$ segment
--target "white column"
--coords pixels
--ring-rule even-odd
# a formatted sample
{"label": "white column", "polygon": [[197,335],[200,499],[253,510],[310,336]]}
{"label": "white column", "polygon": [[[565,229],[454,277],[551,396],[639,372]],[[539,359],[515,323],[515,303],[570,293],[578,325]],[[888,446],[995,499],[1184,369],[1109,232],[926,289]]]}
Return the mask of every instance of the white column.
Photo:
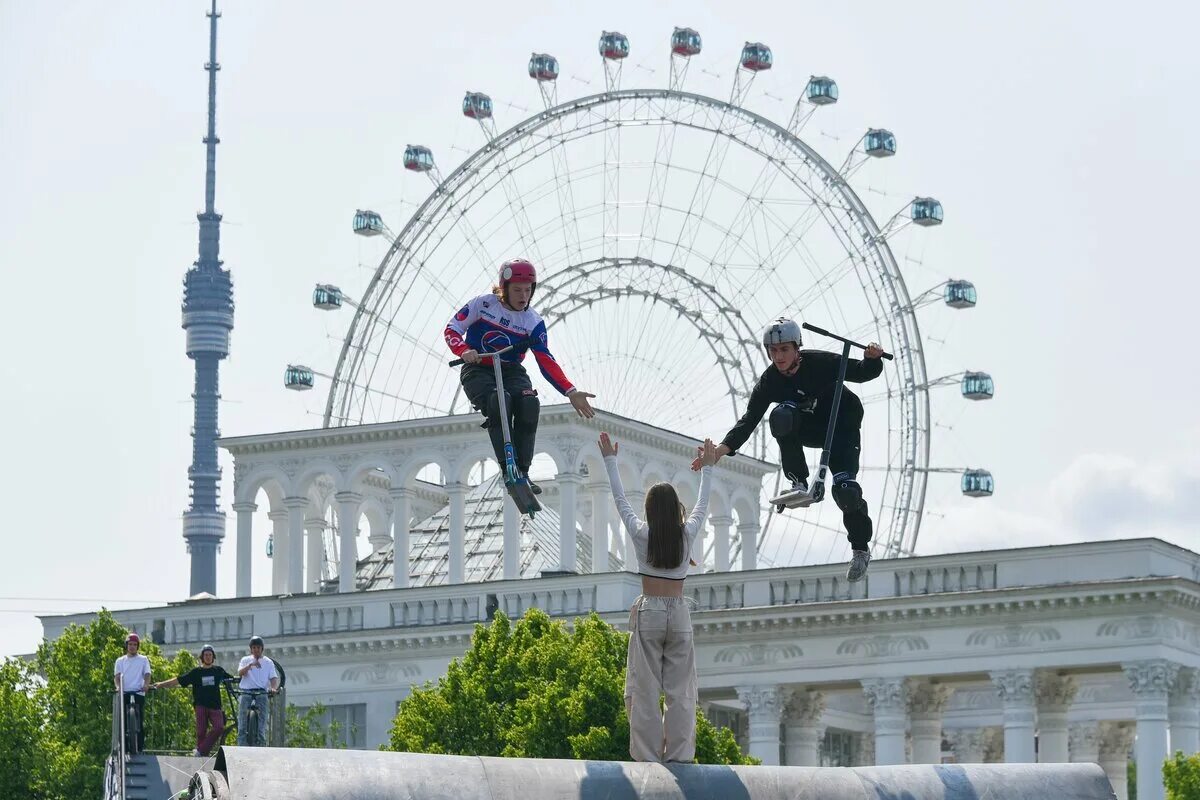
{"label": "white column", "polygon": [[862,680],[863,692],[874,715],[875,731],[875,764],[880,766],[905,764],[905,735],[907,727],[907,686],[904,678],[879,678]]}
{"label": "white column", "polygon": [[991,673],[991,680],[999,692],[1003,708],[1004,730],[1004,755],[1006,763],[1033,763],[1036,759],[1034,730],[1035,726],[1034,679],[1033,669],[1013,669]]}
{"label": "white column", "polygon": [[464,565],[465,561],[465,499],[468,488],[465,484],[458,482],[448,482],[444,487],[449,499],[449,513],[448,524],[449,528],[448,549],[448,582],[452,584],[462,584],[465,579]]}
{"label": "white column", "polygon": [[1191,755],[1200,751],[1200,670],[1192,668],[1184,668],[1178,673],[1169,701],[1170,748],[1171,752],[1181,751],[1186,755]]}
{"label": "white column", "polygon": [[730,570],[730,529],[734,522],[733,517],[727,516],[712,516],[711,521],[714,532],[714,570],[718,572],[725,572]]}
{"label": "white column", "polygon": [[875,738],[874,733],[868,732],[862,732],[857,735],[858,739],[858,749],[856,766],[874,766],[876,762],[875,745]]}
{"label": "white column", "polygon": [[[1100,743],[1098,755],[1098,761],[1109,780],[1117,800],[1128,800],[1128,765],[1130,750],[1134,745],[1135,727],[1128,722],[1104,721],[1100,723]],[[1165,791],[1162,783],[1160,759],[1153,770],[1148,769],[1151,797],[1161,800],[1165,797]],[[1138,768],[1137,797],[1141,800],[1143,788],[1143,770]],[[1157,795],[1153,792],[1157,785]]]}
{"label": "white column", "polygon": [[393,588],[407,588],[410,584],[410,546],[411,502],[416,493],[409,487],[390,487],[389,492],[393,505],[392,521],[394,554],[393,555]]}
{"label": "white column", "polygon": [[310,518],[305,520],[307,546],[306,569],[306,591],[316,593],[320,591],[324,565],[324,533],[328,526],[324,518]]}
{"label": "white column", "polygon": [[1067,763],[1069,759],[1069,743],[1067,715],[1078,688],[1074,678],[1049,672],[1038,672],[1036,680],[1036,694],[1038,738],[1037,758],[1039,763]]}
{"label": "white column", "polygon": [[591,503],[592,573],[603,573],[609,571],[609,541],[608,534],[609,530],[610,510],[613,506],[610,490],[607,484],[594,484],[588,487]]}
{"label": "white column", "polygon": [[1161,659],[1152,659],[1122,665],[1136,699],[1136,744],[1135,759],[1138,765],[1137,784],[1137,800],[1164,800],[1165,792],[1160,768],[1168,756],[1168,698],[1181,665]]}
{"label": "white column", "polygon": [[363,497],[355,492],[339,492],[335,496],[338,506],[339,560],[339,593],[353,592],[356,587],[357,543],[357,525],[359,508]]}
{"label": "white column", "polygon": [[556,475],[556,481],[559,491],[560,541],[560,558],[559,569],[563,571],[578,572],[577,545],[577,491],[584,479],[576,472],[561,472]]}
{"label": "white column", "polygon": [[503,577],[507,580],[520,579],[520,514],[511,498],[505,498],[503,505]]}
{"label": "white column", "polygon": [[[304,592],[303,570],[304,566],[304,529],[305,515],[309,502],[306,497],[297,496],[284,498],[283,503],[287,513],[288,534],[287,539],[287,574],[284,591],[291,594],[299,594]],[[277,552],[280,543],[276,541]]]}
{"label": "white column", "polygon": [[[618,521],[624,537],[626,555],[624,565],[624,570],[630,572],[638,572],[636,553],[631,534],[625,528],[623,524]],[[639,490],[626,491],[626,496],[638,518],[645,519],[645,491]]]}
{"label": "white column", "polygon": [[288,549],[287,545],[288,531],[288,512],[286,508],[267,512],[272,524],[272,588],[272,595],[280,595],[286,592]]}
{"label": "white column", "polygon": [[736,687],[737,694],[748,714],[749,730],[748,753],[761,760],[763,765],[780,765],[780,724],[784,707],[790,696],[790,690],[780,685],[753,685]]}
{"label": "white column", "polygon": [[237,515],[236,552],[236,576],[235,593],[236,597],[251,597],[251,578],[253,515],[258,506],[253,502],[234,503],[233,508]]}
{"label": "white column", "polygon": [[942,730],[942,715],[948,701],[954,690],[951,686],[926,680],[910,682],[908,693],[910,721],[912,737],[912,764],[941,764]]}
{"label": "white column", "polygon": [[741,570],[753,570],[757,568],[757,542],[760,526],[757,519],[754,519],[738,523],[738,530],[741,540]]}
{"label": "white column", "polygon": [[785,765],[790,766],[819,766],[819,747],[825,731],[822,718],[826,705],[824,693],[813,690],[794,691],[785,711],[784,735],[785,739]]}
{"label": "white column", "polygon": [[1100,737],[1100,730],[1099,723],[1095,721],[1087,721],[1068,725],[1069,754],[1071,763],[1099,763]]}
{"label": "white column", "polygon": [[963,764],[975,764],[984,763],[985,757],[985,739],[984,730],[980,728],[961,728],[945,730],[945,735],[951,745],[957,762]]}

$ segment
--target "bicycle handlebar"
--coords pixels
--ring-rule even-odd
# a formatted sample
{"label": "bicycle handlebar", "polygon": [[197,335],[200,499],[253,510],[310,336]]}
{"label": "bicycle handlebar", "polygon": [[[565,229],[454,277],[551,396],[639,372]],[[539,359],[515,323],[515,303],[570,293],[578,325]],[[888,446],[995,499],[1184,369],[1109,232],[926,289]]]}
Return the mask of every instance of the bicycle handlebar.
{"label": "bicycle handlebar", "polygon": [[[802,327],[817,334],[822,335],[863,350],[867,349],[867,346],[846,338],[830,332],[824,329],[804,321]],[[893,355],[884,351],[881,356],[888,360],[893,360]]]}

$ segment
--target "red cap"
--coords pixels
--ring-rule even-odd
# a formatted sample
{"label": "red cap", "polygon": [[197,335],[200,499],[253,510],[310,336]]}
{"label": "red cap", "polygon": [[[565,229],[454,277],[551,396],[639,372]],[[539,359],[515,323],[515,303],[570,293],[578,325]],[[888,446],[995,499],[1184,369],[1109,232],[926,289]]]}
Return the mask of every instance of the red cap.
{"label": "red cap", "polygon": [[138,643],[140,646],[140,640],[139,636],[135,633],[130,633],[127,637],[125,641],[126,644],[133,643]]}

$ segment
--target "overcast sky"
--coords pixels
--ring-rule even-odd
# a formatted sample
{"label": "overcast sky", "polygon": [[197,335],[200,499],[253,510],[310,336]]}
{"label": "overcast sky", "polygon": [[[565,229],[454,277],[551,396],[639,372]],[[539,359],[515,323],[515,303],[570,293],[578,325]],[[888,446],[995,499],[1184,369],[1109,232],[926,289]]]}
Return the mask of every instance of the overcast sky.
{"label": "overcast sky", "polygon": [[[998,398],[941,416],[942,459],[985,466],[996,474],[997,494],[985,502],[959,498],[954,479],[931,485],[925,552],[1153,534],[1195,549],[1200,542],[1200,426],[1195,415],[1195,188],[1199,183],[1195,4],[1054,2],[678,3],[625,2],[512,4],[226,1],[220,31],[218,210],[224,214],[222,255],[233,273],[237,306],[231,358],[221,366],[221,432],[235,435],[318,426],[319,397],[299,398],[279,386],[283,365],[302,358],[329,369],[349,316],[316,316],[307,297],[317,280],[364,287],[363,246],[347,229],[354,208],[373,205],[396,215],[428,191],[395,168],[405,141],[436,142],[444,164],[458,163],[477,134],[457,110],[465,88],[479,88],[533,110],[540,104],[523,67],[533,49],[556,53],[568,72],[596,82],[601,74],[594,43],[602,28],[628,33],[646,83],[665,82],[665,39],[676,24],[702,31],[708,67],[726,77],[688,76],[693,91],[727,97],[729,68],[744,40],[763,40],[773,47],[777,64],[764,88],[794,99],[812,72],[837,77],[847,124],[888,126],[901,141],[886,189],[899,195],[934,194],[946,205],[947,221],[918,254],[932,274],[966,276],[979,286],[980,305],[936,330],[954,362],[995,375]],[[202,205],[207,43],[206,2],[0,2],[0,251],[5,265],[1,411],[8,426],[0,476],[11,494],[3,524],[4,579],[0,591],[0,654],[29,653],[41,636],[34,614],[182,599],[189,586],[180,515],[186,506],[192,371],[180,326],[181,277],[197,255],[195,211]],[[221,594],[233,593],[233,517],[218,568]],[[790,109],[759,94],[748,105],[784,123]],[[265,557],[256,549],[256,588],[265,589]],[[518,108],[497,108],[505,125],[525,115]],[[595,91],[566,79],[559,95]]]}

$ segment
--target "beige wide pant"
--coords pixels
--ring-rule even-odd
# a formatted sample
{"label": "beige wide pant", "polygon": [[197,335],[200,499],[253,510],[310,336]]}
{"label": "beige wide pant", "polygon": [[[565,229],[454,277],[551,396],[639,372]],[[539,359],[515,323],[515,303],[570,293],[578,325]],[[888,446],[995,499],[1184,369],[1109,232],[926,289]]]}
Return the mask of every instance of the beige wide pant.
{"label": "beige wide pant", "polygon": [[[698,690],[691,618],[687,598],[642,595],[635,603],[630,613],[625,702],[630,728],[630,754],[635,761],[647,762],[694,761],[696,741],[696,711]],[[660,711],[660,694],[665,695],[664,711]]]}

